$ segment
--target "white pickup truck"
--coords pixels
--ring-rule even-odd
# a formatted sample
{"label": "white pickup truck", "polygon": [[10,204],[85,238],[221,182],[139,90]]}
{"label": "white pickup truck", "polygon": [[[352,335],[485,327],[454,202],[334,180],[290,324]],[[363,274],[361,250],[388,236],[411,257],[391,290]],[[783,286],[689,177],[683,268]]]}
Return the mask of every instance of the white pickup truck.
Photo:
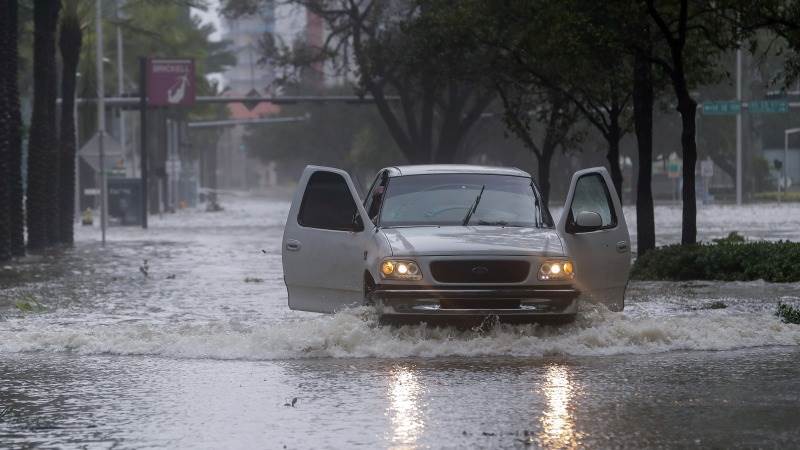
{"label": "white pickup truck", "polygon": [[630,265],[629,235],[618,197],[604,167],[581,170],[573,175],[565,206],[559,221],[555,224],[530,175],[520,169],[461,165],[417,165],[382,168],[363,201],[349,175],[340,169],[308,166],[302,174],[285,227],[281,253],[290,309],[330,313],[352,305],[375,304],[382,317],[425,321],[434,318],[498,316],[501,320],[524,321],[546,318],[567,321],[574,319],[581,301],[599,302],[614,310],[622,310]]}

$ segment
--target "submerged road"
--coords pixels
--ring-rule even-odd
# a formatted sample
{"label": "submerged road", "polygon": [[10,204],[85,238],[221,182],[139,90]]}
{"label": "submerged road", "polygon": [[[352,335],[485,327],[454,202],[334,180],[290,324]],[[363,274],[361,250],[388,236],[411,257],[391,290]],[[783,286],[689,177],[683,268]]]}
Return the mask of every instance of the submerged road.
{"label": "submerged road", "polygon": [[[189,211],[153,220],[152,229],[111,228],[107,248],[99,247],[97,230],[81,228],[75,248],[0,269],[0,448],[60,447],[93,448],[351,448],[411,448],[740,447],[790,447],[800,445],[800,326],[783,324],[774,315],[777,300],[799,301],[800,285],[761,283],[631,283],[624,314],[586,308],[576,323],[564,327],[502,326],[489,330],[432,329],[424,326],[380,327],[368,307],[329,316],[289,311],[282,282],[279,246],[288,205],[285,201],[233,196],[222,201],[227,210],[219,214]],[[701,208],[699,224],[706,239],[736,230],[750,237],[800,239],[800,207],[761,206]],[[661,243],[679,238],[680,209],[660,206],[656,211]]]}

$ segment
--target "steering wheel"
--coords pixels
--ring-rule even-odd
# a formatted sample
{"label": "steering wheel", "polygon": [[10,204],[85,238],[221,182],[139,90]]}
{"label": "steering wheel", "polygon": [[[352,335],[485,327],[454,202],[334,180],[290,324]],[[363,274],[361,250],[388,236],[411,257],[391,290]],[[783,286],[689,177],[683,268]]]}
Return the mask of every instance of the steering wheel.
{"label": "steering wheel", "polygon": [[453,210],[460,209],[465,210],[471,208],[468,206],[451,206],[447,207],[441,208],[437,210],[429,210],[424,213],[425,217],[429,217],[428,218],[437,216],[445,212]]}

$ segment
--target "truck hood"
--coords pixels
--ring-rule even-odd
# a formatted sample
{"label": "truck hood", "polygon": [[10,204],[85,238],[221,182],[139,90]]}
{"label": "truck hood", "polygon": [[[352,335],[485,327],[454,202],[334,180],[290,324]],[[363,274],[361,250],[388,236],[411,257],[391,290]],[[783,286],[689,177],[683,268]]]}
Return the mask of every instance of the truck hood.
{"label": "truck hood", "polygon": [[563,256],[564,250],[561,241],[556,232],[552,229],[518,227],[468,226],[443,226],[441,227],[409,227],[387,228],[381,230],[390,244],[394,256],[433,255],[524,255]]}

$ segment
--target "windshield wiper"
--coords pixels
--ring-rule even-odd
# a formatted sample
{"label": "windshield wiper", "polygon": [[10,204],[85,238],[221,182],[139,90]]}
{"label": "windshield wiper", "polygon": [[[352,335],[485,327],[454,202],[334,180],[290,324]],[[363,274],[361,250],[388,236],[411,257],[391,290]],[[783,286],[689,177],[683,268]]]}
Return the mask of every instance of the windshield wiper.
{"label": "windshield wiper", "polygon": [[506,221],[498,220],[500,221],[491,221],[481,220],[477,223],[480,225],[493,226],[499,226],[503,227],[508,226],[508,222]]}
{"label": "windshield wiper", "polygon": [[480,201],[486,185],[483,185],[473,204],[472,204],[462,222],[462,226],[467,226],[472,216],[476,210]]}

